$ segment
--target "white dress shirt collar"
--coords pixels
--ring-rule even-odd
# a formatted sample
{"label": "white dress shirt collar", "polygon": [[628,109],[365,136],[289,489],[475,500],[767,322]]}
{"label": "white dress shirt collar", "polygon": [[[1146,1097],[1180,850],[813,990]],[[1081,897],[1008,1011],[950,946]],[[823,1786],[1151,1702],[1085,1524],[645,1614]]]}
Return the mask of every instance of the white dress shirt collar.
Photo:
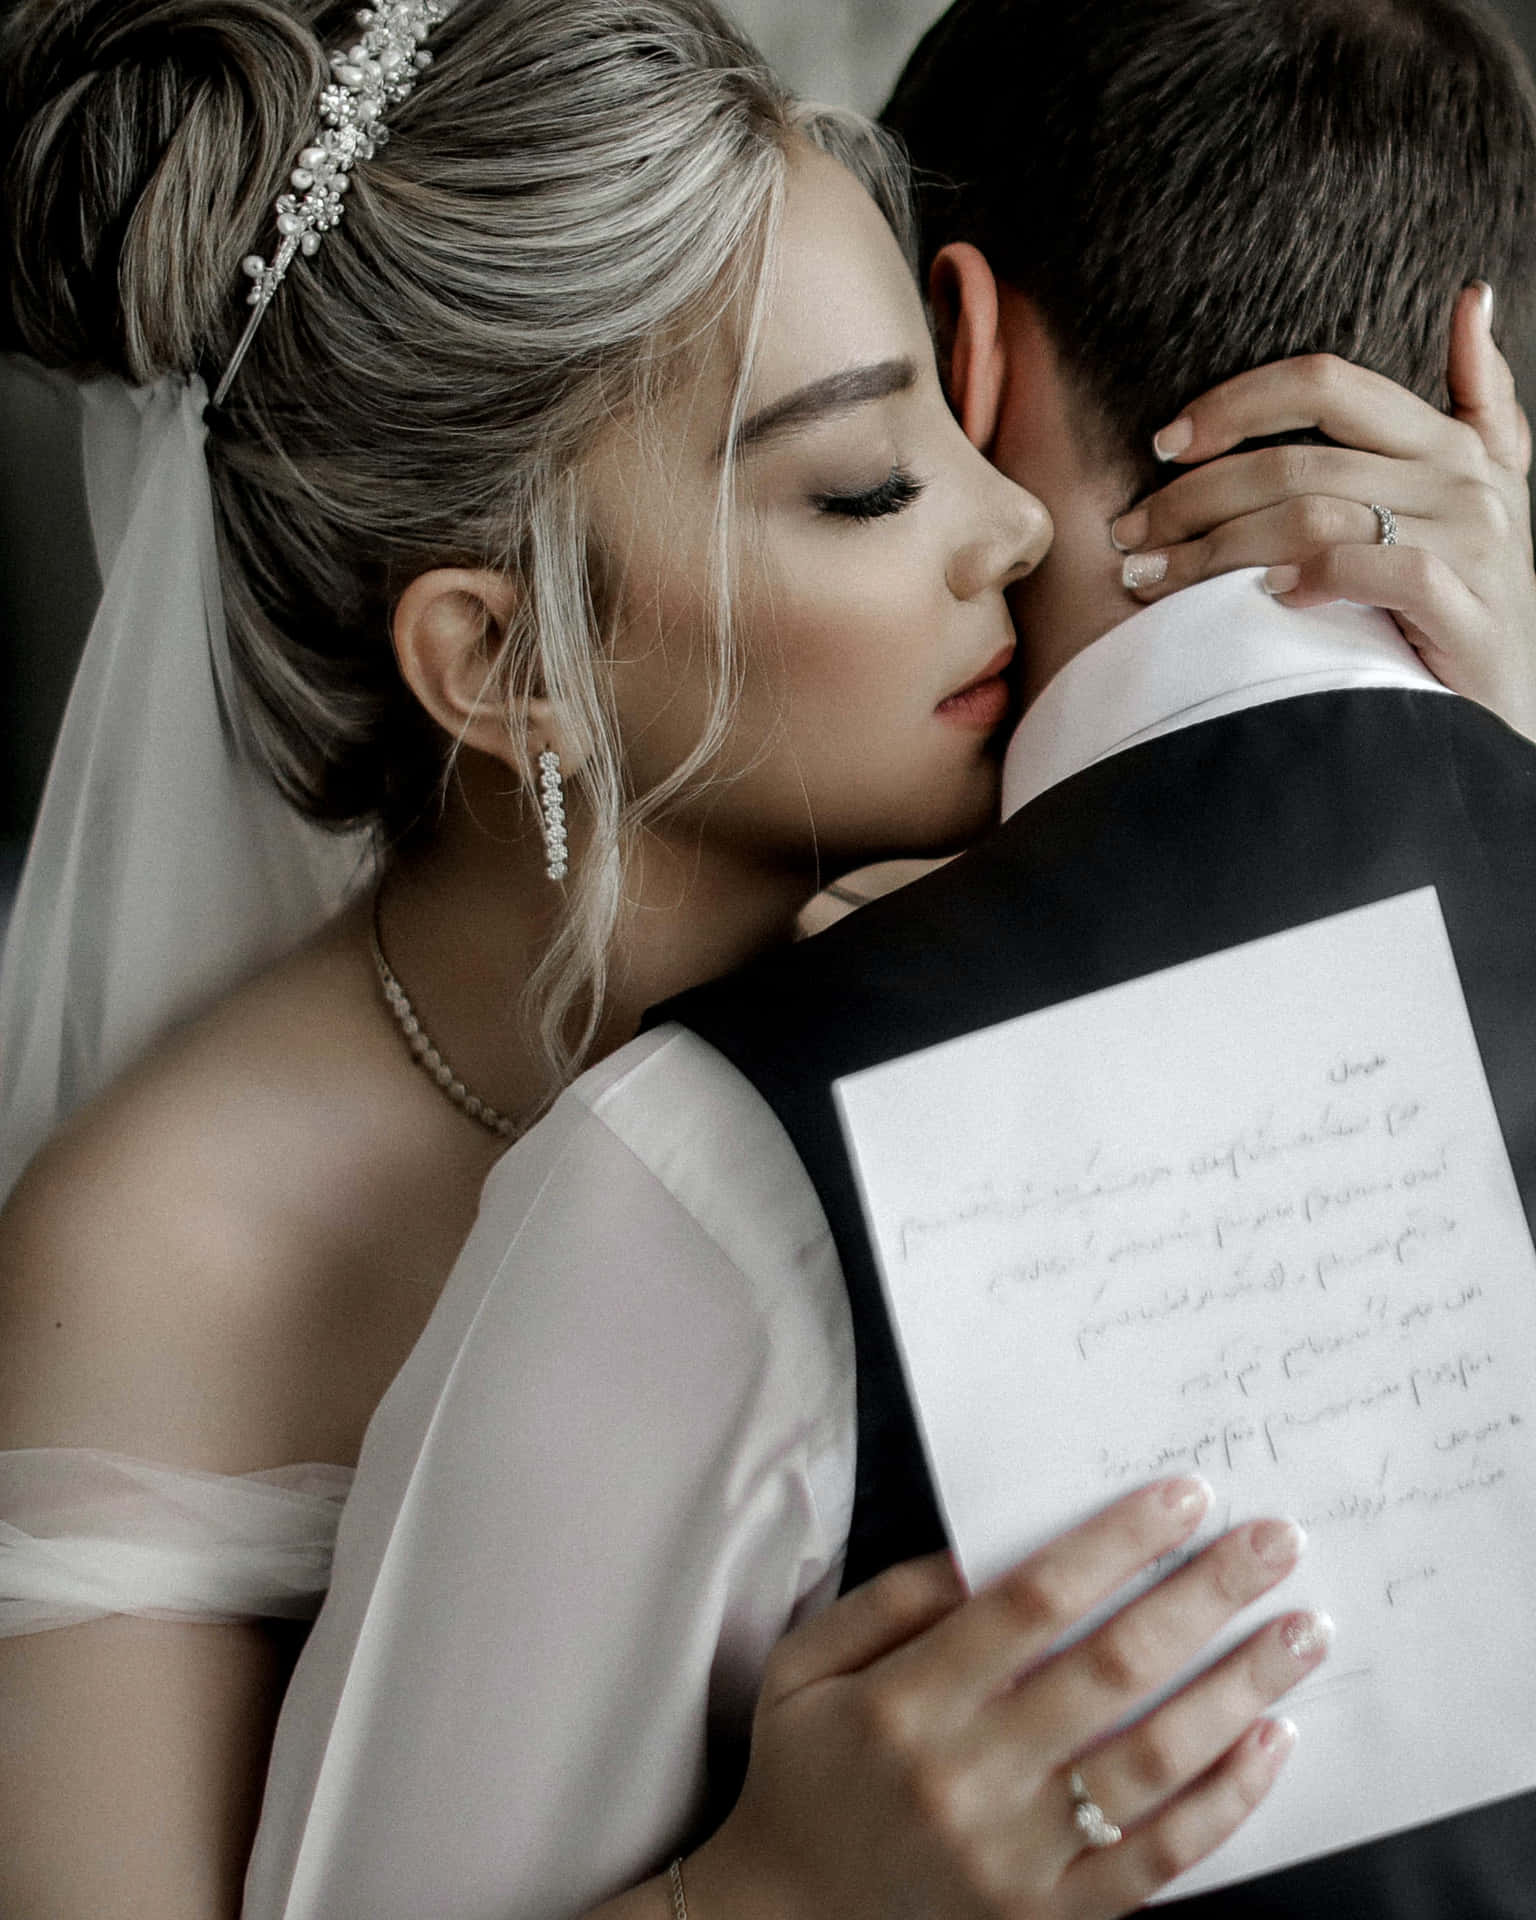
{"label": "white dress shirt collar", "polygon": [[1261,589],[1262,569],[1249,569],[1200,583],[1138,612],[1102,636],[1061,668],[1024,715],[1010,743],[1003,770],[1003,818],[1054,785],[1112,753],[1205,719],[1300,694],[1356,687],[1399,687],[1444,692],[1384,612],[1346,602],[1303,611],[1285,607]]}

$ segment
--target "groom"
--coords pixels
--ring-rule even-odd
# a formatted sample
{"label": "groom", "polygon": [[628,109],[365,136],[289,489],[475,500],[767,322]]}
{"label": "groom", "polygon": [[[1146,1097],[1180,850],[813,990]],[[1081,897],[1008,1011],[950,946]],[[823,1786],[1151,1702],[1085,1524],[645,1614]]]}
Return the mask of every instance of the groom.
{"label": "groom", "polygon": [[[1536,1205],[1536,751],[1481,709],[1438,689],[1385,616],[1353,605],[1303,612],[1281,605],[1250,571],[1202,584],[1141,607],[1132,592],[1158,586],[1160,562],[1134,505],[1190,436],[1176,409],[1207,386],[1262,362],[1304,352],[1337,352],[1442,403],[1445,332],[1460,288],[1491,279],[1507,301],[1530,291],[1536,182],[1536,104],[1512,54],[1470,6],[1419,0],[958,0],[915,53],[886,113],[918,168],[924,256],[954,403],[970,436],[1051,508],[1057,537],[1048,559],[1014,591],[1030,704],[1005,762],[1004,827],[980,848],[821,937],[662,1009],[712,1044],[772,1107],[817,1188],[848,1283],[858,1363],[857,1471],[845,1586],[943,1540],[830,1091],[839,1076],[1020,1014],[1429,883],[1437,888],[1527,1215]],[[1183,1904],[1183,1910],[1224,1916],[1369,1914],[1416,1920],[1536,1915],[1536,1798],[1527,1796]],[[1365,498],[1352,506],[1359,541],[1415,529]]]}

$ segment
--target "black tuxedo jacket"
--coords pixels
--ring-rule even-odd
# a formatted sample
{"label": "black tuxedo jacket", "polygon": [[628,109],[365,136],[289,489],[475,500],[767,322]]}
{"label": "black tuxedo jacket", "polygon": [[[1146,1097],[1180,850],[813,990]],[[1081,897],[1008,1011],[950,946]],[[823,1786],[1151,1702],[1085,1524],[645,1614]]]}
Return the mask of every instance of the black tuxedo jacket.
{"label": "black tuxedo jacket", "polygon": [[[1437,888],[1492,1094],[1529,1220],[1536,1222],[1536,749],[1478,706],[1441,693],[1378,689],[1307,694],[1205,722],[1112,756],[1037,797],[984,843],[926,880],[865,908],[830,931],[656,1010],[693,1027],[750,1078],[778,1114],[817,1187],[839,1249],[852,1308],[858,1371],[856,1488],[845,1587],[944,1541],[830,1089],[840,1076],[1001,1020],[1428,883]],[[1536,1795],[1526,1796],[1162,1909],[1191,1919],[1536,1920]],[[1489,1687],[1497,1686],[1499,1651],[1490,1648]]]}

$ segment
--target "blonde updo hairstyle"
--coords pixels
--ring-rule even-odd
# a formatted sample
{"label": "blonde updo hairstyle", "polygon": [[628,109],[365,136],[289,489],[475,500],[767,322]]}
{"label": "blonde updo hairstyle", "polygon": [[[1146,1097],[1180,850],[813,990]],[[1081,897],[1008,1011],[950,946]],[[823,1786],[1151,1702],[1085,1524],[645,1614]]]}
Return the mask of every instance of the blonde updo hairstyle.
{"label": "blonde updo hairstyle", "polygon": [[[389,634],[394,603],[409,580],[438,566],[496,567],[518,577],[518,610],[491,667],[517,743],[519,700],[539,688],[582,749],[571,778],[591,839],[571,873],[560,934],[530,985],[553,1089],[576,1069],[596,1027],[635,836],[704,778],[730,726],[742,667],[731,624],[729,459],[713,524],[708,726],[690,756],[653,792],[627,791],[605,668],[617,598],[590,533],[581,462],[615,417],[644,421],[714,327],[732,327],[739,366],[731,426],[738,424],[781,210],[788,142],[797,130],[847,164],[873,193],[911,255],[905,173],[887,139],[859,116],[795,107],[747,41],[705,0],[465,0],[427,42],[434,59],[408,100],[390,111],[388,144],[354,171],[344,219],[280,286],[222,408],[210,411],[209,457],[230,638],[255,749],[294,805],[337,828],[373,823],[384,855],[439,819],[454,756],[397,673]],[[275,250],[272,203],[316,130],[329,50],[355,37],[355,8],[277,0],[26,0],[7,27],[9,344],[53,365],[143,382],[200,371],[213,389],[247,318],[241,256]]]}

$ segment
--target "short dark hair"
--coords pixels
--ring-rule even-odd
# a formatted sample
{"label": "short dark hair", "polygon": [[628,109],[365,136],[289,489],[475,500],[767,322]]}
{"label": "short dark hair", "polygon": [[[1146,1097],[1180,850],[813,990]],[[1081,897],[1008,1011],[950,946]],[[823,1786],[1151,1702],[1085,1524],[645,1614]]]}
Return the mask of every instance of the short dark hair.
{"label": "short dark hair", "polygon": [[1459,290],[1476,278],[1493,283],[1506,325],[1528,306],[1536,254],[1536,90],[1512,37],[1474,0],[957,0],[916,49],[883,116],[908,147],[916,167],[924,269],[945,242],[968,239],[986,254],[999,277],[1036,301],[1077,390],[1107,434],[1108,450],[1151,479],[1150,435],[1202,390],[1253,365],[1301,353],[1331,352],[1373,368],[1443,408],[1450,319]]}

